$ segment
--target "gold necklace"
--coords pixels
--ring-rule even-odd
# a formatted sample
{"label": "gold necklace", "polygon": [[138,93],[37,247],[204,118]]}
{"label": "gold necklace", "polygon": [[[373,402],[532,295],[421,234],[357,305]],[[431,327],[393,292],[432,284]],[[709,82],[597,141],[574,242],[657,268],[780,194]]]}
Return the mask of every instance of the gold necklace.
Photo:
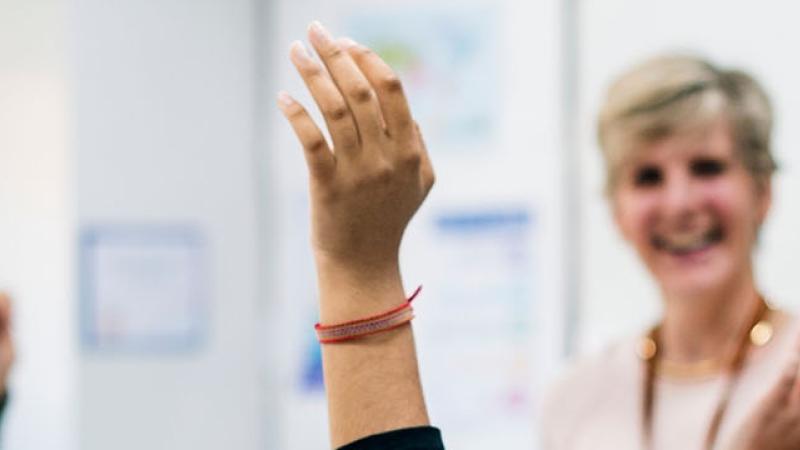
{"label": "gold necklace", "polygon": [[[774,327],[769,318],[771,310],[763,297],[759,296],[757,305],[750,322],[751,326],[742,335],[738,342],[738,346],[735,353],[729,358],[721,359],[713,358],[711,362],[701,361],[703,370],[710,370],[706,367],[713,367],[717,371],[723,370],[727,372],[726,383],[707,432],[704,448],[708,450],[713,447],[717,437],[720,425],[725,414],[732,393],[742,369],[745,359],[751,348],[763,346],[770,341],[774,333]],[[660,373],[659,368],[664,362],[659,353],[659,346],[660,326],[654,326],[648,334],[639,341],[637,353],[642,361],[644,368],[642,404],[642,443],[645,449],[652,448],[652,430],[656,396],[656,376]]]}
{"label": "gold necklace", "polygon": [[[707,358],[692,362],[681,362],[665,359],[660,359],[655,369],[656,375],[676,379],[694,379],[711,377],[723,371],[727,364],[729,358],[722,357]],[[761,347],[767,344],[772,338],[774,334],[774,325],[766,313],[765,316],[749,329],[749,343],[754,347]],[[653,338],[649,334],[641,337],[637,345],[636,352],[640,360],[646,361],[654,357],[658,350],[658,346]]]}

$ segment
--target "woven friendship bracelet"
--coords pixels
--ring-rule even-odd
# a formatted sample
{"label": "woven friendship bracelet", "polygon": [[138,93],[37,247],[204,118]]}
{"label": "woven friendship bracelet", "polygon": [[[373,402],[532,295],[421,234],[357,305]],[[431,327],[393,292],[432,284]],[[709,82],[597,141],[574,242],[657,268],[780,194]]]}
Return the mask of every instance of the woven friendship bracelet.
{"label": "woven friendship bracelet", "polygon": [[356,339],[370,335],[391,330],[410,322],[414,318],[413,309],[410,304],[417,296],[421,290],[422,286],[419,286],[406,302],[399,306],[383,313],[374,316],[338,324],[328,325],[316,324],[315,329],[320,343],[336,343]]}

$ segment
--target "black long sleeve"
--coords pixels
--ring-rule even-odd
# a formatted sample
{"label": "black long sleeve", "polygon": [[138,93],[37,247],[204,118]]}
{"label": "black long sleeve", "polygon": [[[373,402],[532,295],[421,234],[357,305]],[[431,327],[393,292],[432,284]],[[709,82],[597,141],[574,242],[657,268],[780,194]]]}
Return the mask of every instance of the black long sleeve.
{"label": "black long sleeve", "polygon": [[418,427],[395,430],[366,437],[339,448],[339,450],[444,450],[444,446],[440,432],[436,427],[424,426]]}

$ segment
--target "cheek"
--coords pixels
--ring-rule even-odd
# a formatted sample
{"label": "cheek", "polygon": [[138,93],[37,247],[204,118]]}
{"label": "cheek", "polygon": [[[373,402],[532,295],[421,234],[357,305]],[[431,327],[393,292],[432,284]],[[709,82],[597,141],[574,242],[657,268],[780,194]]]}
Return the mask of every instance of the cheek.
{"label": "cheek", "polygon": [[649,241],[649,236],[650,230],[656,218],[657,204],[655,196],[644,193],[620,193],[616,199],[615,208],[616,221],[619,228],[626,240],[633,242],[642,242]]}
{"label": "cheek", "polygon": [[742,239],[750,239],[757,225],[759,213],[759,206],[752,187],[747,183],[727,181],[723,180],[717,183],[709,183],[704,191],[704,197],[709,208],[730,233],[735,235],[744,234],[749,236],[741,236]]}

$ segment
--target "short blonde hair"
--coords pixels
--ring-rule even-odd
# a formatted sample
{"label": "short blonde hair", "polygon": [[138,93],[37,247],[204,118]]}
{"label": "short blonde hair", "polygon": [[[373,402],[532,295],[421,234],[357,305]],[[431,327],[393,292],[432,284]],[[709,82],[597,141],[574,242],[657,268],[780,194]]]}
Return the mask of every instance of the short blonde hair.
{"label": "short blonde hair", "polygon": [[618,180],[620,166],[642,145],[681,131],[706,125],[722,116],[730,121],[736,148],[743,163],[758,182],[765,182],[777,168],[771,152],[772,108],[766,92],[751,76],[739,70],[719,68],[701,58],[682,55],[666,55],[649,60],[624,73],[610,87],[600,113],[598,124],[598,137],[606,164],[607,175],[606,190],[611,193]]}

